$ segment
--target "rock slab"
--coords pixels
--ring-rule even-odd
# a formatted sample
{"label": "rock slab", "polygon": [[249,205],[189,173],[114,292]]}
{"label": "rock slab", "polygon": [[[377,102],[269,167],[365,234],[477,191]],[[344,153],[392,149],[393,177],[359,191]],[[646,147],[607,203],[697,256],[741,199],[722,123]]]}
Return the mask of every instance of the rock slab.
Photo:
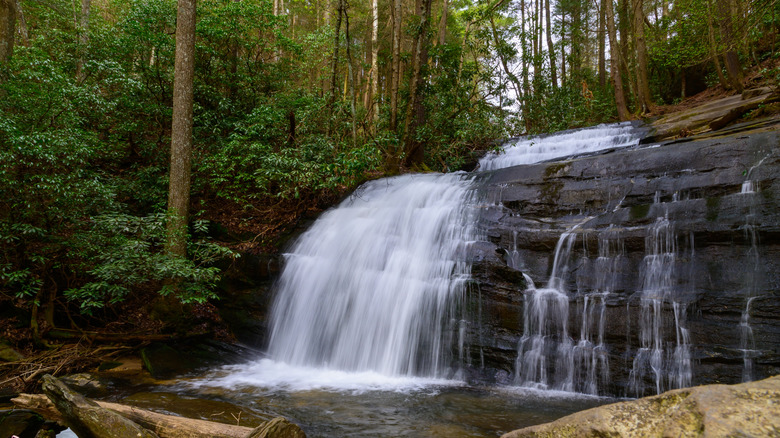
{"label": "rock slab", "polygon": [[735,385],[710,385],[669,391],[656,396],[602,406],[573,414],[550,423],[525,428],[507,433],[501,438],[550,437],[567,438],[612,437],[780,437],[780,375],[760,381]]}

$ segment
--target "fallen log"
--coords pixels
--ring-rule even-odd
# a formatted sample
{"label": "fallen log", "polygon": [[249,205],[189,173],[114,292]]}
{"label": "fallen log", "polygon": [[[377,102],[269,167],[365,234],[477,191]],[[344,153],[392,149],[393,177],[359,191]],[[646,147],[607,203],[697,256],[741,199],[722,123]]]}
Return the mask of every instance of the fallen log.
{"label": "fallen log", "polygon": [[115,412],[101,407],[93,401],[72,390],[68,386],[52,376],[47,374],[42,379],[44,392],[61,414],[66,423],[80,438],[159,438],[157,434],[146,429]]}
{"label": "fallen log", "polygon": [[[96,404],[102,408],[110,410],[154,432],[161,438],[210,438],[214,437],[231,438],[245,438],[254,430],[249,427],[238,426],[202,420],[181,417],[156,413],[143,409],[121,404],[95,400]],[[59,422],[64,419],[53,403],[44,394],[21,394],[16,398],[11,400],[16,407],[31,410],[37,412],[46,418]]]}
{"label": "fallen log", "polygon": [[[282,418],[278,417],[255,428],[246,427],[156,413],[143,409],[122,404],[93,400],[101,407],[115,412],[149,430],[153,431],[161,438],[245,438],[250,436],[254,438],[264,437],[287,438],[305,438],[305,433],[296,425]],[[44,394],[20,394],[17,398],[11,399],[15,406],[21,409],[28,409],[36,412],[48,419],[62,423],[63,417],[51,401]]]}

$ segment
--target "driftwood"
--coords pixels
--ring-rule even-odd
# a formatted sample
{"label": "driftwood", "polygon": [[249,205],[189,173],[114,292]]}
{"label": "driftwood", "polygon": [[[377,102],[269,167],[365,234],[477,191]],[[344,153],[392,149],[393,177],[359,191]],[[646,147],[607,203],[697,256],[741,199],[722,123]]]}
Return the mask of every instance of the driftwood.
{"label": "driftwood", "polygon": [[65,384],[50,375],[45,375],[42,379],[44,392],[64,418],[65,422],[79,437],[86,438],[160,438],[155,433],[146,429],[115,412],[101,407],[93,401],[72,390]]}
{"label": "driftwood", "polygon": [[[113,411],[145,428],[154,432],[161,438],[245,438],[252,432],[252,428],[232,425],[196,419],[192,419],[170,415],[161,414],[126,405],[94,400],[96,404],[102,408]],[[44,394],[20,394],[18,398],[11,399],[16,407],[35,411],[46,418],[59,422],[63,420],[62,415],[51,401]]]}
{"label": "driftwood", "polygon": [[[92,400],[101,408],[115,412],[133,422],[155,433],[161,438],[305,438],[305,433],[296,425],[280,417],[276,418],[261,425],[254,429],[246,427],[162,414],[122,404]],[[37,412],[46,418],[54,421],[63,422],[63,416],[51,401],[43,394],[21,394],[12,401],[16,407]]]}

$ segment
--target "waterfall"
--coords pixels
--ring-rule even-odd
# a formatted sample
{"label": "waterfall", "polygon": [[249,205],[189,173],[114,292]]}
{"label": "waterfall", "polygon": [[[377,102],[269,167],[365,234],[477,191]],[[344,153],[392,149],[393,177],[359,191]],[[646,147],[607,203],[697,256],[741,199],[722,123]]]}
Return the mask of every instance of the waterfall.
{"label": "waterfall", "polygon": [[523,164],[530,164],[564,157],[638,145],[641,138],[636,129],[629,121],[617,124],[607,125],[600,125],[588,128],[564,132],[546,136],[536,136],[517,140],[513,143],[504,145],[504,153],[489,153],[479,161],[480,170],[493,170]]}
{"label": "waterfall", "polygon": [[472,202],[471,181],[463,174],[401,176],[367,183],[335,209],[326,213],[299,239],[286,258],[272,314],[269,356],[275,360],[298,366],[319,367],[356,372],[371,371],[390,376],[451,377],[457,370],[457,360],[463,347],[462,298],[470,270],[465,255],[468,244],[475,239],[472,214],[469,207]]}

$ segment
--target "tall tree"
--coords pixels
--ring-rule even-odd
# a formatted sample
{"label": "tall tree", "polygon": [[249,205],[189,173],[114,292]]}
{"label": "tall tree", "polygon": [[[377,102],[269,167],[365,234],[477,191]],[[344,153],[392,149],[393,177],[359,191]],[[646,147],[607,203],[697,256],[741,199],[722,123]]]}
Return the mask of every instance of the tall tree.
{"label": "tall tree", "polygon": [[81,13],[79,17],[79,22],[77,23],[78,33],[78,55],[76,69],[76,75],[79,82],[83,81],[85,76],[83,69],[84,59],[86,53],[86,49],[89,39],[89,21],[91,5],[91,0],[81,0]]}
{"label": "tall tree", "polygon": [[620,71],[620,57],[614,17],[614,10],[612,0],[606,0],[606,19],[607,29],[610,45],[610,64],[611,76],[613,81],[615,98],[618,115],[621,121],[629,120],[629,112],[627,108]]}
{"label": "tall tree", "polygon": [[723,43],[725,47],[724,58],[727,75],[730,83],[734,90],[741,93],[743,89],[742,81],[743,75],[738,55],[736,49],[736,44],[734,40],[734,32],[732,18],[733,0],[717,0],[721,28],[721,32]]}
{"label": "tall tree", "polygon": [[[546,28],[546,33],[547,43],[549,54],[551,77],[552,84],[554,89],[557,89],[558,84],[555,60],[555,53],[554,46],[552,38],[552,25],[550,9],[550,0],[545,0]],[[563,47],[561,52],[564,52]]]}
{"label": "tall tree", "polygon": [[402,20],[402,0],[393,0],[392,33],[392,60],[391,79],[390,98],[391,106],[390,121],[389,123],[391,132],[397,132],[398,105],[398,97],[400,81],[401,24]]}
{"label": "tall tree", "polygon": [[443,0],[441,14],[439,23],[438,34],[438,45],[444,45],[446,37],[447,21],[448,14],[449,0]]}
{"label": "tall tree", "polygon": [[647,52],[645,40],[644,23],[645,21],[644,6],[643,0],[633,0],[634,33],[635,35],[635,47],[637,58],[637,87],[638,101],[642,113],[647,113],[651,111],[653,107],[652,99],[649,86],[648,71]]}
{"label": "tall tree", "polygon": [[171,155],[169,193],[168,201],[167,252],[180,256],[186,256],[187,250],[186,239],[190,198],[193,118],[193,94],[196,16],[196,0],[178,0],[175,59],[173,105],[171,137]]}
{"label": "tall tree", "polygon": [[370,107],[369,111],[373,117],[374,132],[375,132],[379,114],[379,106],[377,102],[378,94],[378,79],[379,75],[378,62],[379,51],[378,30],[379,19],[378,6],[378,0],[372,0],[372,23],[371,46],[371,78],[370,76],[371,86],[370,99],[368,103]]}
{"label": "tall tree", "polygon": [[416,0],[416,9],[419,19],[419,25],[415,34],[412,62],[412,73],[404,134],[405,164],[409,166],[424,163],[424,153],[423,144],[417,138],[417,130],[425,121],[425,109],[422,101],[423,69],[427,64],[428,54],[431,7],[432,0]]}
{"label": "tall tree", "polygon": [[329,104],[332,119],[336,97],[338,93],[337,83],[338,69],[341,24],[344,6],[344,0],[338,0],[335,35],[334,38],[334,49],[331,66],[331,84],[330,89],[331,93],[329,99],[328,106]]}
{"label": "tall tree", "polygon": [[599,12],[598,31],[598,74],[599,86],[603,89],[606,85],[606,29],[605,17],[606,3],[607,0],[600,0]]}
{"label": "tall tree", "polygon": [[0,63],[7,63],[11,58],[13,51],[15,39],[16,7],[16,0],[0,0]]}

